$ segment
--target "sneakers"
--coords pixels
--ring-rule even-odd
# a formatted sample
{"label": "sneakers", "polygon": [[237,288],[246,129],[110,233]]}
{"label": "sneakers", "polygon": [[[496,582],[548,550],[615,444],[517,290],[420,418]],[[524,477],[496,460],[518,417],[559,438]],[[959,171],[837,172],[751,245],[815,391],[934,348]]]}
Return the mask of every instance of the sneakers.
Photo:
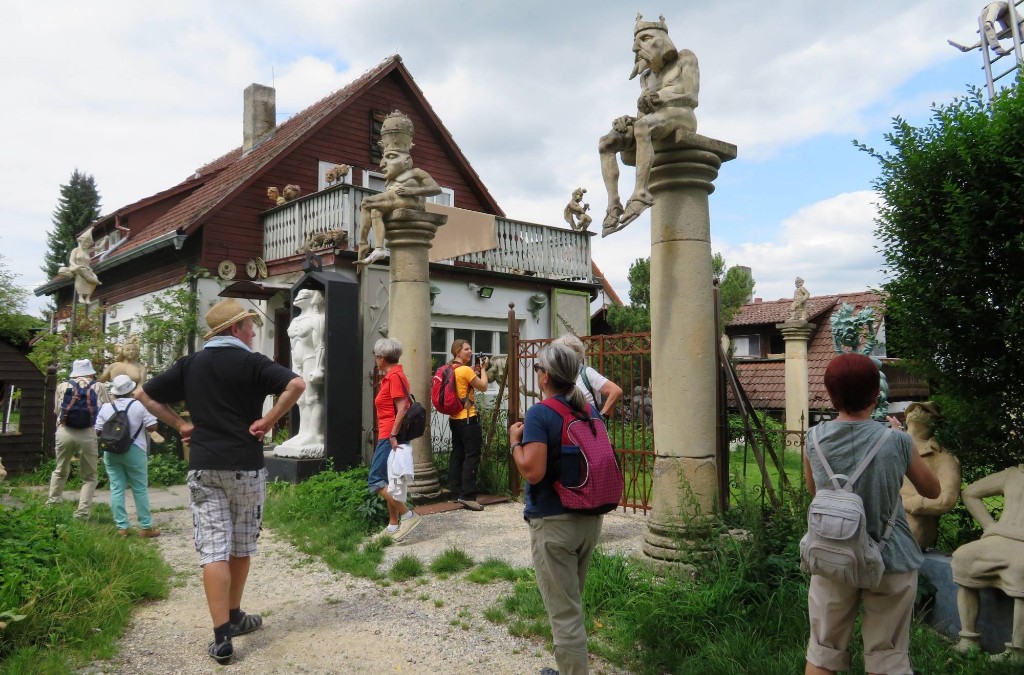
{"label": "sneakers", "polygon": [[393,538],[396,543],[404,540],[419,524],[422,518],[413,512],[412,515],[408,518],[401,519],[398,531],[392,535]]}
{"label": "sneakers", "polygon": [[243,614],[242,618],[236,623],[230,623],[232,637],[248,634],[258,630],[262,625],[262,617],[258,615]]}
{"label": "sneakers", "polygon": [[222,665],[230,662],[233,656],[233,646],[231,640],[227,640],[223,642],[219,642],[214,641],[209,644],[208,651],[209,656]]}
{"label": "sneakers", "polygon": [[156,528],[140,528],[138,535],[141,538],[154,538],[160,536],[160,530]]}
{"label": "sneakers", "polygon": [[125,529],[119,529],[117,530],[117,534],[122,537],[127,537],[131,535],[131,530],[127,528],[123,528]]}
{"label": "sneakers", "polygon": [[459,498],[457,501],[465,508],[474,511],[479,512],[484,510],[484,507],[476,501],[474,500]]}

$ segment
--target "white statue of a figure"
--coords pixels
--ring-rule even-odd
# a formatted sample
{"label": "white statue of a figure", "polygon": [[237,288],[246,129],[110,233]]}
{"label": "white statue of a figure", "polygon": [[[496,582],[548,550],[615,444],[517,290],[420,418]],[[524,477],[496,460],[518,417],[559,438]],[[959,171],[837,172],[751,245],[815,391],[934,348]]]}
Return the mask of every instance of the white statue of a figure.
{"label": "white statue of a figure", "polygon": [[70,252],[68,265],[60,267],[57,276],[74,277],[74,285],[79,301],[87,305],[91,302],[91,296],[97,286],[101,284],[96,275],[91,268],[91,255],[93,244],[92,228],[88,228],[77,237],[78,246]]}
{"label": "white statue of a figure", "polygon": [[[979,23],[984,31],[986,40],[991,50],[999,56],[1010,53],[1011,49],[1006,49],[1000,44],[999,37],[1000,33],[1010,34],[1012,27],[1009,4],[1006,0],[990,2],[983,8],[979,18]],[[965,45],[950,39],[948,43],[963,52],[967,52],[980,48],[982,43],[981,39],[970,45]],[[1018,15],[1018,26],[1024,23]],[[996,30],[997,24],[1001,30]]]}
{"label": "white statue of a figure", "polygon": [[306,389],[297,402],[299,413],[299,430],[295,436],[274,448],[275,456],[308,458],[324,456],[323,400],[325,337],[324,296],[319,290],[303,289],[295,296],[294,303],[301,313],[291,321],[287,331],[291,345],[292,369],[306,381]]}

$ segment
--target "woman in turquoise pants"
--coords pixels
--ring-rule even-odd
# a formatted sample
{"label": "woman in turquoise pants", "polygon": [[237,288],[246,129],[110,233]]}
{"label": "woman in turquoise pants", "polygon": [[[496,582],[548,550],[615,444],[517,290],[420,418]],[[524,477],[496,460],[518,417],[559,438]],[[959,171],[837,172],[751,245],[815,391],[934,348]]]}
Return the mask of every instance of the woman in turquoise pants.
{"label": "woman in turquoise pants", "polygon": [[97,432],[101,431],[105,422],[118,410],[127,410],[129,430],[133,435],[132,444],[128,452],[119,454],[104,451],[104,464],[109,478],[111,493],[111,508],[119,536],[130,536],[130,532],[125,496],[126,488],[130,486],[136,508],[140,537],[147,538],[160,536],[159,530],[153,527],[148,495],[148,472],[147,433],[156,429],[157,419],[140,404],[132,398],[131,393],[138,385],[129,376],[121,374],[114,378],[109,391],[116,397],[114,401],[103,405],[98,413],[95,425]]}

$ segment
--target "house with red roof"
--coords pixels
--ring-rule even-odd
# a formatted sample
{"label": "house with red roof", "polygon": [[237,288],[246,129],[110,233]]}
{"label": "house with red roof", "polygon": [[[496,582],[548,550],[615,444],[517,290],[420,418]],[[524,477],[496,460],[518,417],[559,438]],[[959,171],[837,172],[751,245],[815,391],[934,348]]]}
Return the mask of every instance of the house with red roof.
{"label": "house with red roof", "polygon": [[[815,326],[807,344],[809,427],[836,414],[823,383],[825,369],[836,353],[831,332],[831,316],[846,302],[857,311],[871,307],[881,319],[874,327],[879,344],[871,354],[880,359],[889,385],[890,411],[899,414],[911,401],[928,399],[929,393],[927,384],[906,371],[886,349],[883,299],[878,293],[864,292],[810,297],[807,303],[807,320]],[[742,306],[726,329],[733,363],[740,383],[755,409],[768,411],[782,421],[786,407],[785,382],[785,344],[778,325],[788,320],[792,299],[765,302],[755,298],[755,301]],[[736,406],[730,394],[730,407]]]}

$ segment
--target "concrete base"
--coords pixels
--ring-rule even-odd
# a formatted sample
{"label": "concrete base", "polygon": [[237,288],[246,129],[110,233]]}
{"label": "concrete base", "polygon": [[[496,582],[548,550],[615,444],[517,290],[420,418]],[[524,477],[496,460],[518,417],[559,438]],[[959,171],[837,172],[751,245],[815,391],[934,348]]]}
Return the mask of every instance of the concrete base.
{"label": "concrete base", "polygon": [[[957,641],[961,627],[957,607],[957,585],[953,582],[950,564],[950,555],[934,552],[928,552],[919,573],[921,580],[927,579],[936,589],[933,607],[926,617],[926,622],[941,633]],[[1002,653],[1011,639],[1014,601],[997,589],[981,589],[980,594],[980,610],[976,628],[981,635],[982,648],[988,653]]]}
{"label": "concrete base", "polygon": [[301,482],[322,471],[326,468],[326,460],[322,458],[316,458],[304,459],[275,456],[272,451],[264,451],[264,460],[268,475],[267,478],[268,482],[278,480],[295,484]]}

